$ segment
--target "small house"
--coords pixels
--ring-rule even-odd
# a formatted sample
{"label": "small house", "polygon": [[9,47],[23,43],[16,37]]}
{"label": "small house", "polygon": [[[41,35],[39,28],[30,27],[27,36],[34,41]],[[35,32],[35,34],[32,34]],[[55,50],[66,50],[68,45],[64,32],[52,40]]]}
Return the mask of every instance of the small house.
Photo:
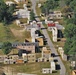
{"label": "small house", "polygon": [[26,53],[22,53],[22,57],[25,63],[26,62],[28,61],[27,54]]}
{"label": "small house", "polygon": [[34,54],[29,54],[27,55],[28,61],[28,63],[32,62],[36,62],[36,55]]}
{"label": "small house", "polygon": [[16,61],[12,59],[4,59],[4,64],[15,64]]}
{"label": "small house", "polygon": [[26,9],[18,9],[20,10],[16,12],[16,14],[18,18],[28,18],[30,16],[30,12]]}
{"label": "small house", "polygon": [[48,30],[51,31],[52,31],[52,30],[56,25],[53,21],[49,21],[47,22]]}
{"label": "small house", "polygon": [[60,47],[59,46],[58,51],[60,54],[62,59],[66,61],[67,61],[67,55],[64,54],[64,51],[62,47]]}
{"label": "small house", "polygon": [[29,0],[14,0],[15,2],[20,3],[24,3],[28,1]]}
{"label": "small house", "polygon": [[60,25],[58,21],[55,22],[51,21],[47,21],[47,26],[49,31],[53,31],[51,30],[56,27],[58,31],[59,30],[63,30],[65,28],[61,25]]}
{"label": "small house", "polygon": [[39,58],[38,57],[38,62],[47,62],[47,58],[41,58],[43,57]]}
{"label": "small house", "polygon": [[16,20],[16,24],[18,25],[22,24],[20,22],[20,20]]}
{"label": "small house", "polygon": [[19,57],[18,55],[9,55],[9,59],[13,59],[15,61],[20,58]]}
{"label": "small house", "polygon": [[9,64],[15,64],[16,61],[12,59],[9,59]]}
{"label": "small house", "polygon": [[17,73],[17,75],[37,75],[35,74],[31,74],[21,73]]}
{"label": "small house", "polygon": [[42,52],[42,58],[46,59],[44,58],[46,58],[48,61],[51,56],[51,50],[47,50],[47,48],[45,47],[43,47]]}
{"label": "small house", "polygon": [[60,12],[62,11],[53,11],[49,13],[49,19],[62,19],[63,17],[62,13]]}
{"label": "small house", "polygon": [[24,53],[23,52],[22,57],[25,63],[26,62],[31,63],[32,62],[36,62],[36,55],[32,53],[28,54]]}
{"label": "small house", "polygon": [[8,56],[6,55],[0,55],[0,61],[1,63],[5,61],[4,60],[8,58]]}
{"label": "small house", "polygon": [[51,61],[50,64],[51,64],[51,68],[52,70],[56,70],[56,66],[54,61]]}
{"label": "small house", "polygon": [[6,5],[10,6],[16,4],[14,2],[10,1],[6,1],[6,3],[5,1]]}
{"label": "small house", "polygon": [[35,30],[40,30],[41,28],[42,22],[38,22],[34,21],[29,24],[31,25],[29,25],[25,28],[28,32],[29,31],[33,28],[35,28]]}
{"label": "small house", "polygon": [[4,59],[4,64],[10,64],[9,59]]}
{"label": "small house", "polygon": [[43,74],[51,74],[52,72],[51,68],[43,68],[42,71]]}

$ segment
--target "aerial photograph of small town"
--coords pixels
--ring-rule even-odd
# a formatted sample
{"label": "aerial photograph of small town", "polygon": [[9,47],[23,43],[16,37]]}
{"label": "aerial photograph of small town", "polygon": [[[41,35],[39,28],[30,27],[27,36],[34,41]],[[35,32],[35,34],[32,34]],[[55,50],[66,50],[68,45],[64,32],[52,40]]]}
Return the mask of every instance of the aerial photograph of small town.
{"label": "aerial photograph of small town", "polygon": [[76,75],[76,0],[0,0],[0,75]]}

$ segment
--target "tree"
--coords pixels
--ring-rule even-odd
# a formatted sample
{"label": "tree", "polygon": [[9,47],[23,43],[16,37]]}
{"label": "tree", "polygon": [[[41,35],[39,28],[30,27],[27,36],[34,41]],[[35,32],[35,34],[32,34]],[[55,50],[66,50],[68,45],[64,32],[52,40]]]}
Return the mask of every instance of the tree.
{"label": "tree", "polygon": [[76,53],[76,35],[74,40],[74,38],[71,38],[73,39],[67,38],[67,41],[65,42],[64,49],[65,54],[71,55],[75,55]]}
{"label": "tree", "polygon": [[73,15],[70,19],[66,19],[67,23],[66,21],[67,25],[65,28],[65,29],[64,33],[67,40],[66,41],[64,47],[64,52],[69,55],[76,55],[76,0],[65,0],[66,4],[72,9]]}
{"label": "tree", "polygon": [[69,38],[68,37],[64,45],[64,53],[67,54],[68,54],[69,50],[70,52],[72,40]]}
{"label": "tree", "polygon": [[12,44],[11,43],[7,41],[8,42],[4,42],[2,46],[2,50],[4,53],[5,54],[11,53],[10,52],[12,48]]}
{"label": "tree", "polygon": [[76,36],[76,25],[72,24],[68,24],[65,28],[64,34],[66,37],[67,38],[72,38],[75,34]]}
{"label": "tree", "polygon": [[33,9],[30,13],[30,19],[31,21],[35,20],[35,15],[33,11]]}
{"label": "tree", "polygon": [[76,0],[74,0],[70,3],[70,7],[72,8],[73,11],[76,7]]}
{"label": "tree", "polygon": [[5,24],[7,24],[11,22],[13,15],[12,17],[14,10],[14,6],[11,5],[11,6],[6,5],[4,1],[2,0],[0,0],[0,21],[4,23]]}
{"label": "tree", "polygon": [[45,14],[49,13],[49,10],[53,10],[55,8],[59,5],[58,2],[59,1],[53,0],[48,0],[42,5],[41,9],[42,13],[47,13]]}
{"label": "tree", "polygon": [[67,40],[66,41],[64,47],[64,52],[69,55],[72,54],[72,55],[75,54],[76,50],[76,25],[72,24],[68,24],[65,28],[65,29],[64,33]]}
{"label": "tree", "polygon": [[64,6],[66,7],[62,8],[62,13],[68,14],[66,13],[72,12],[71,8],[68,6]]}
{"label": "tree", "polygon": [[69,6],[70,4],[73,0],[65,0],[66,5]]}

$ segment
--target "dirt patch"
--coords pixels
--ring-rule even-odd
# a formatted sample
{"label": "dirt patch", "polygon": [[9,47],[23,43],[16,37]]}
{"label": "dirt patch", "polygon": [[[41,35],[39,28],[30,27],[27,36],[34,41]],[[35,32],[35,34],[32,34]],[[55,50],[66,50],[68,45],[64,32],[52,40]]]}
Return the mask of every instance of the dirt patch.
{"label": "dirt patch", "polygon": [[11,29],[10,27],[10,29],[16,38],[17,37],[23,37],[23,32],[20,31],[22,30]]}

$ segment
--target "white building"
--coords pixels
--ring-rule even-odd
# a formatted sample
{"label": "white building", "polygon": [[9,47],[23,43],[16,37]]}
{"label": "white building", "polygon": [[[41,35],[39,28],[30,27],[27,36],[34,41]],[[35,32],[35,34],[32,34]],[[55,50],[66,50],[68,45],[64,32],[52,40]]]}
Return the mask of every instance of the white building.
{"label": "white building", "polygon": [[13,0],[18,3],[27,1],[25,0]]}
{"label": "white building", "polygon": [[35,74],[31,74],[21,73],[17,73],[17,75],[37,75]]}
{"label": "white building", "polygon": [[6,5],[10,6],[16,4],[14,2],[10,1],[6,1],[6,3],[5,1]]}
{"label": "white building", "polygon": [[55,63],[56,62],[52,61],[49,63],[51,64],[51,68],[52,70],[56,70]]}
{"label": "white building", "polygon": [[42,22],[38,22],[34,21],[29,24],[31,25],[29,25],[25,28],[28,32],[29,31],[33,28],[35,28],[35,30],[40,30],[41,28]]}
{"label": "white building", "polygon": [[36,29],[34,28],[32,28],[31,31],[32,42],[35,42],[36,35],[35,34]]}
{"label": "white building", "polygon": [[66,61],[67,61],[67,55],[64,54],[64,51],[62,47],[60,47],[59,46],[58,51],[60,54],[62,59]]}
{"label": "white building", "polygon": [[49,21],[47,21],[48,30],[51,31],[52,31],[53,41],[56,42],[57,42],[57,40],[58,30],[61,30],[65,28],[57,22]]}
{"label": "white building", "polygon": [[57,36],[58,32],[56,27],[53,27],[52,30],[53,41],[56,42],[57,42]]}
{"label": "white building", "polygon": [[18,9],[20,10],[16,12],[17,17],[20,18],[29,18],[30,14],[30,13],[31,12],[26,9]]}
{"label": "white building", "polygon": [[19,25],[20,25],[20,20],[16,20],[16,24]]}
{"label": "white building", "polygon": [[52,72],[51,68],[43,68],[42,71],[43,74],[51,74]]}
{"label": "white building", "polygon": [[54,12],[50,12],[49,17],[51,19],[62,19],[63,17],[61,11],[52,11]]}
{"label": "white building", "polygon": [[57,42],[57,37],[58,31],[56,25],[53,21],[48,21],[48,30],[51,31],[52,31],[53,41],[56,42]]}

